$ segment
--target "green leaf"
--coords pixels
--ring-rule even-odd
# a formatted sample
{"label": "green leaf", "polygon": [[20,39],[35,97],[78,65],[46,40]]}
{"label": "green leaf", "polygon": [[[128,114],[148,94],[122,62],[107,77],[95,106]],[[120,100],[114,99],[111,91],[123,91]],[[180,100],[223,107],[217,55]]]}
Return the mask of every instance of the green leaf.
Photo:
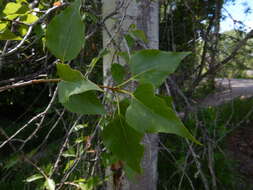
{"label": "green leaf", "polygon": [[130,105],[127,110],[126,115],[126,120],[128,124],[138,131],[142,133],[157,133],[159,132],[175,134],[189,139],[193,141],[198,144],[200,144],[190,133],[183,124],[172,109],[172,108],[168,107],[165,101],[154,94],[154,89],[153,85],[149,84],[141,84],[135,92]]}
{"label": "green leaf", "polygon": [[135,41],[131,35],[127,34],[124,36],[124,37],[126,41],[129,48],[131,48],[135,45]]}
{"label": "green leaf", "polygon": [[28,15],[25,15],[21,17],[20,18],[21,21],[26,24],[32,24],[38,20],[38,17],[36,15],[30,14],[26,14]]}
{"label": "green leaf", "polygon": [[27,1],[25,0],[16,0],[17,3],[27,3]]}
{"label": "green leaf", "polygon": [[94,90],[98,91],[102,91],[98,86],[87,79],[84,79],[82,80],[74,82],[62,81],[58,84],[59,102],[64,103],[68,102],[70,97],[74,95],[81,94],[88,91]]}
{"label": "green leaf", "polygon": [[143,50],[139,51],[133,55],[130,59],[130,69],[133,75],[139,75],[138,80],[142,83],[151,83],[155,85],[156,87],[159,86],[163,83],[167,76],[175,71],[179,64],[182,59],[190,53],[184,52],[168,52],[157,50],[152,50],[148,49],[150,50]]}
{"label": "green leaf", "polygon": [[68,61],[74,59],[79,53],[81,49],[84,44],[84,37],[85,33],[84,32],[85,28],[84,24],[81,19],[80,10],[79,10],[81,2],[80,0],[76,0],[67,8],[61,13],[53,18],[49,24],[46,33],[46,45],[52,54],[58,58],[64,61]]}
{"label": "green leaf", "polygon": [[76,132],[80,130],[88,127],[88,124],[79,124],[74,127],[74,131]]}
{"label": "green leaf", "polygon": [[90,91],[103,91],[97,85],[87,79],[85,79],[81,72],[74,69],[71,69],[69,65],[63,64],[57,64],[57,70],[59,77],[65,81],[61,81],[58,85],[58,92],[60,104],[61,102],[65,108],[72,112],[80,114],[104,114],[105,112],[103,106],[96,97],[95,93]]}
{"label": "green leaf", "polygon": [[8,15],[17,13],[18,11],[22,6],[22,4],[21,3],[17,3],[11,2],[7,4],[3,11],[4,14]]}
{"label": "green leaf", "polygon": [[47,178],[45,182],[45,186],[47,190],[55,190],[55,183],[52,179],[48,178]]}
{"label": "green leaf", "polygon": [[66,64],[61,64],[59,63],[56,65],[57,69],[57,73],[60,77],[63,80],[71,82],[79,81],[83,79],[84,78],[81,72],[77,70],[73,69],[68,65]]}
{"label": "green leaf", "polygon": [[100,88],[95,84],[87,79],[85,79],[81,72],[77,70],[71,68],[69,65],[65,64],[57,64],[57,72],[61,79],[65,80],[63,81],[62,81],[58,84],[59,100],[62,103],[67,103],[65,102],[69,101],[69,97],[73,95],[81,94],[88,91],[94,90],[98,91],[102,91],[102,89]]}
{"label": "green leaf", "polygon": [[129,63],[130,59],[130,57],[128,53],[129,52],[118,52],[117,55],[118,55],[122,58],[123,58],[126,63]]}
{"label": "green leaf", "polygon": [[[139,173],[141,173],[141,169],[140,164],[143,154],[144,150],[144,148],[140,143],[143,136],[143,134],[137,131],[128,125],[123,117],[124,116],[117,116],[114,120],[109,123],[109,125],[104,128],[102,135],[104,142],[106,146],[118,159],[123,161],[131,168],[135,171]],[[131,155],[130,156],[129,151],[131,151]]]}
{"label": "green leaf", "polygon": [[80,114],[105,114],[105,110],[103,106],[96,97],[95,93],[91,91],[88,91],[88,92],[80,94],[75,95],[70,97],[68,102],[62,103],[65,108],[72,112]]}
{"label": "green leaf", "polygon": [[134,36],[136,38],[141,40],[146,43],[148,42],[148,40],[146,36],[144,31],[140,30],[134,30],[130,32],[130,35]]}
{"label": "green leaf", "polygon": [[8,24],[8,22],[6,21],[0,21],[0,33],[4,31],[6,28],[7,30]]}
{"label": "green leaf", "polygon": [[0,32],[0,40],[22,40],[22,38],[18,36],[17,36],[8,29],[7,29],[2,32]]}
{"label": "green leaf", "polygon": [[31,176],[26,179],[25,182],[29,183],[37,180],[40,179],[44,178],[45,177],[40,174],[35,174]]}
{"label": "green leaf", "polygon": [[111,68],[111,72],[113,79],[115,82],[119,83],[123,82],[125,73],[125,70],[123,66],[119,64],[113,63],[115,64],[112,64]]}
{"label": "green leaf", "polygon": [[71,168],[74,164],[75,162],[75,160],[69,160],[66,165],[63,172],[65,172]]}
{"label": "green leaf", "polygon": [[78,184],[80,189],[83,190],[92,190],[92,187],[89,187],[89,185],[84,183],[80,183]]}
{"label": "green leaf", "polygon": [[21,26],[18,28],[18,30],[21,35],[21,36],[25,36],[25,34],[26,34],[28,30],[28,26],[23,25],[19,25]]}
{"label": "green leaf", "polygon": [[28,4],[23,4],[20,2],[16,3],[10,2],[12,3],[8,3],[3,11],[3,12],[6,16],[5,17],[6,19],[13,20],[20,16],[23,16],[29,12],[27,11],[30,11],[28,7]]}
{"label": "green leaf", "polygon": [[69,148],[69,149],[63,152],[62,156],[66,158],[71,157],[75,158],[76,157],[76,153],[74,148],[72,147]]}

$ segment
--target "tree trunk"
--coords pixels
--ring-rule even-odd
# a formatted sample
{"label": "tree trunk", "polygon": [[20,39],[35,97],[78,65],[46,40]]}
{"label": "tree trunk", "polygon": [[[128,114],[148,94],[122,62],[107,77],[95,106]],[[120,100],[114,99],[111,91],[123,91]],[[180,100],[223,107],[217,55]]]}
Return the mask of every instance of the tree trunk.
{"label": "tree trunk", "polygon": [[[159,43],[159,14],[158,16],[159,10],[158,1],[142,0],[137,2],[133,0],[103,0],[103,12],[104,18],[115,10],[119,11],[118,12],[114,19],[108,19],[105,23],[107,30],[108,31],[104,30],[103,35],[103,39],[104,47],[107,47],[110,49],[111,53],[104,57],[104,69],[105,85],[111,84],[111,79],[107,76],[109,76],[110,66],[116,60],[114,54],[116,48],[119,48],[124,51],[126,47],[123,40],[122,35],[127,32],[130,25],[134,23],[137,27],[137,29],[144,31],[148,39],[148,43],[144,47],[151,49],[158,49]],[[144,158],[143,156],[142,165],[143,171],[142,175],[137,176],[136,180],[130,181],[125,178],[122,185],[123,186],[116,190],[156,190],[157,182],[157,169],[158,147],[158,134],[149,134],[144,136],[143,142],[145,149]],[[108,42],[114,42],[110,39],[113,35],[115,40],[116,45],[112,43],[108,46]],[[113,184],[109,183],[107,189],[112,190],[112,185]],[[122,59],[118,59],[122,65]],[[112,33],[109,36],[108,32]]]}

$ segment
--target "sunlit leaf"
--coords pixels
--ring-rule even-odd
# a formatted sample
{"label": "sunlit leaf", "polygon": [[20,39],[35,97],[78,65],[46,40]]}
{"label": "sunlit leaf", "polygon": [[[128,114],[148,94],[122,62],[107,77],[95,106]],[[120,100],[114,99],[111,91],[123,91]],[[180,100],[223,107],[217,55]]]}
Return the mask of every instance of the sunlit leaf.
{"label": "sunlit leaf", "polygon": [[32,24],[38,20],[38,17],[35,15],[31,14],[27,14],[25,15],[20,18],[23,23],[28,24]]}
{"label": "sunlit leaf", "polygon": [[46,33],[46,45],[52,54],[58,58],[64,61],[68,61],[74,59],[79,53],[84,44],[84,34],[85,27],[83,22],[82,22],[80,13],[79,9],[81,4],[81,0],[76,0],[67,8],[58,15],[54,17],[48,26]]}
{"label": "sunlit leaf", "polygon": [[26,34],[28,30],[28,26],[22,25],[21,25],[18,30],[21,35],[21,36],[25,36],[25,34]]}
{"label": "sunlit leaf", "polygon": [[75,158],[76,156],[75,149],[72,147],[69,148],[69,149],[64,152],[63,152],[62,156],[66,158],[71,157]]}
{"label": "sunlit leaf", "polygon": [[6,28],[7,30],[8,24],[8,22],[6,21],[0,21],[0,33],[4,31]]}
{"label": "sunlit leaf", "polygon": [[45,185],[46,189],[49,190],[55,190],[55,183],[52,179],[48,178],[46,178]]}
{"label": "sunlit leaf", "polygon": [[22,4],[21,3],[17,3],[11,2],[7,4],[3,11],[3,13],[7,15],[12,14],[14,14],[18,12],[18,11],[22,6]]}
{"label": "sunlit leaf", "polygon": [[40,174],[35,174],[31,176],[26,179],[25,182],[29,183],[37,180],[40,179],[44,178],[45,177]]}
{"label": "sunlit leaf", "polygon": [[76,132],[89,126],[87,125],[89,124],[79,124],[74,127],[74,131]]}
{"label": "sunlit leaf", "polygon": [[76,160],[69,160],[66,165],[64,169],[64,173],[65,172],[71,168],[74,164],[74,161]]}

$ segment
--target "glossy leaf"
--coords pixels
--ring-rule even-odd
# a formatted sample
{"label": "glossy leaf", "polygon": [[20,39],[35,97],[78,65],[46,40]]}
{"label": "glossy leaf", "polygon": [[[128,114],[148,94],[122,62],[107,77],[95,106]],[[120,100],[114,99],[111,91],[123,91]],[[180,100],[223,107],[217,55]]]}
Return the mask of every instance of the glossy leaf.
{"label": "glossy leaf", "polygon": [[136,53],[131,57],[130,62],[130,69],[133,75],[139,75],[138,80],[143,83],[151,83],[155,85],[155,86],[159,86],[163,83],[167,76],[175,71],[178,66],[180,62],[185,56],[189,54],[190,53],[184,52],[178,52],[180,53],[172,52],[168,52],[157,50],[141,50]]}
{"label": "glossy leaf", "polygon": [[31,176],[26,179],[25,182],[29,183],[37,180],[40,179],[44,178],[45,177],[40,174],[35,174]]}
{"label": "glossy leaf", "polygon": [[183,124],[172,109],[171,107],[168,107],[165,101],[154,94],[154,89],[153,85],[149,84],[141,84],[135,92],[130,105],[127,110],[126,115],[126,120],[128,124],[138,131],[142,133],[159,133],[157,132],[170,133],[174,134],[190,139],[196,143],[200,144],[190,133]]}
{"label": "glossy leaf", "polygon": [[114,81],[118,83],[124,82],[123,81],[125,73],[125,70],[123,66],[119,64],[115,64],[117,63],[113,64],[112,63],[111,69],[111,73]]}
{"label": "glossy leaf", "polygon": [[52,54],[58,58],[64,61],[68,61],[74,59],[79,53],[81,49],[84,44],[84,37],[85,33],[84,32],[85,28],[84,24],[81,19],[80,10],[79,10],[81,2],[80,0],[76,0],[67,8],[61,13],[53,18],[51,22],[49,23],[46,34],[46,45]]}
{"label": "glossy leaf", "polygon": [[104,142],[106,146],[118,159],[123,161],[131,168],[135,171],[139,173],[141,172],[141,170],[140,163],[143,155],[144,149],[144,148],[140,143],[143,136],[143,134],[138,132],[127,124],[123,116],[117,116],[114,120],[109,123],[109,125],[104,128],[102,136],[104,140]]}

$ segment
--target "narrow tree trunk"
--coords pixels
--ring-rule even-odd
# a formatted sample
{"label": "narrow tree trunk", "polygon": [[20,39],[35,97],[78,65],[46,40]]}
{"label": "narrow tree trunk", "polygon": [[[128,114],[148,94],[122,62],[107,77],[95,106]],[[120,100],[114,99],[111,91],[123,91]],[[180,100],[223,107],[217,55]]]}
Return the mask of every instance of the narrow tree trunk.
{"label": "narrow tree trunk", "polygon": [[[118,47],[113,44],[109,46],[111,53],[104,58],[104,73],[105,81],[106,85],[112,81],[108,77],[111,63],[115,62],[113,53],[115,48],[120,48],[125,51],[124,40],[122,43],[122,36],[128,29],[131,24],[135,24],[139,30],[144,31],[147,36],[148,40],[148,44],[146,44],[146,48],[153,49],[158,49],[159,43],[159,30],[158,32],[159,24],[159,16],[158,14],[159,10],[158,1],[142,0],[137,2],[133,0],[104,0],[103,5],[103,15],[105,16],[111,13],[116,9],[118,13],[115,17],[116,19],[106,21],[105,24],[111,35],[108,35],[108,31],[104,31],[103,36],[104,47],[111,41],[111,37],[118,35],[115,39]],[[144,136],[143,142],[145,149],[144,157],[142,161],[143,174],[138,176],[134,181],[130,181],[126,179],[123,182],[123,184],[120,190],[156,190],[157,182],[157,169],[158,147],[158,134],[149,134]],[[109,182],[107,190],[113,190],[112,186]]]}
{"label": "narrow tree trunk", "polygon": [[[145,136],[143,142],[145,149],[144,157],[142,163],[143,170],[143,174],[137,177],[138,183],[130,183],[129,190],[157,190],[157,179],[158,174],[157,170],[158,152],[158,138],[159,138],[157,134],[149,134]],[[147,48],[152,49],[159,49],[159,10],[158,1],[140,0],[137,6],[138,13],[137,20],[137,28],[145,32],[147,36],[148,40]]]}

